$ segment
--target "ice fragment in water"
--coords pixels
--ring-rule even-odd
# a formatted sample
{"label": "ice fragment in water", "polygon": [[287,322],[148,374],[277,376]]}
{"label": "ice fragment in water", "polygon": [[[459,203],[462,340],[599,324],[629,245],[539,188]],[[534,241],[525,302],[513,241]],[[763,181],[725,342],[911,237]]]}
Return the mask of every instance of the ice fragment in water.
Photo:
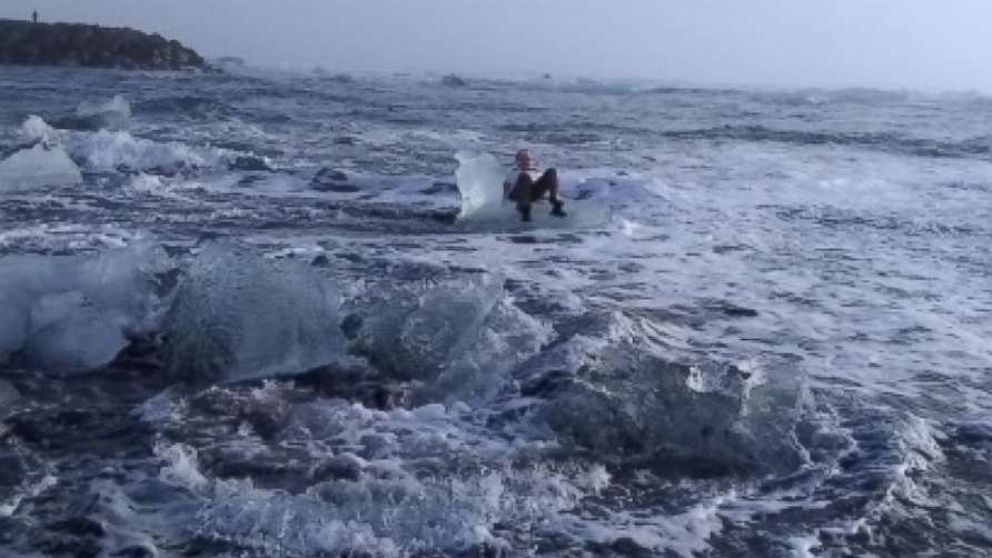
{"label": "ice fragment in water", "polygon": [[108,252],[95,257],[12,256],[0,259],[0,308],[3,318],[0,328],[0,358],[5,359],[15,352],[23,351],[28,361],[47,369],[91,369],[110,362],[126,345],[129,334],[147,331],[151,328],[158,300],[154,293],[155,275],[167,265],[164,255],[157,246],[138,243],[126,249]]}
{"label": "ice fragment in water", "polygon": [[458,152],[455,156],[459,164],[456,173],[457,186],[461,196],[461,211],[459,217],[463,218],[483,210],[497,208],[503,202],[503,183],[505,170],[491,154],[475,154],[464,152]]}
{"label": "ice fragment in water", "polygon": [[185,379],[204,381],[248,379],[283,373],[301,372],[336,360],[343,353],[343,336],[340,330],[338,315],[339,296],[333,285],[310,267],[293,261],[281,262],[271,261],[225,244],[216,244],[207,247],[194,262],[178,292],[167,319],[168,349],[172,372]]}
{"label": "ice fragment in water", "polygon": [[61,146],[47,147],[41,142],[32,147],[21,150],[0,162],[0,192],[10,192],[71,185],[82,182],[82,176],[78,168]]}
{"label": "ice fragment in water", "polygon": [[111,316],[105,316],[88,308],[76,308],[67,318],[49,325],[32,334],[26,346],[28,353],[32,355],[35,363],[46,369],[85,370],[96,368],[113,360],[127,345],[128,341],[123,334],[121,324]]}
{"label": "ice fragment in water", "polygon": [[514,305],[504,291],[501,278],[488,276],[476,280],[404,289],[389,289],[378,292],[356,311],[362,315],[362,326],[356,334],[358,350],[366,355],[373,365],[398,379],[417,382],[420,387],[417,394],[421,399],[455,401],[462,398],[484,398],[492,394],[506,378],[506,373],[516,364],[537,352],[550,335],[550,327],[526,314]]}

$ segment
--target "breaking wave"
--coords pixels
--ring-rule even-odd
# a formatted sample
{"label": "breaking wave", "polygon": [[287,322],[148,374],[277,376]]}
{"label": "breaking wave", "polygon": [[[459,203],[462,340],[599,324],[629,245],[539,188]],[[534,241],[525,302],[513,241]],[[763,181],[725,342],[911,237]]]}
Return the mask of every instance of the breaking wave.
{"label": "breaking wave", "polygon": [[86,134],[82,133],[70,135],[66,142],[67,151],[87,170],[102,172],[150,172],[169,175],[188,170],[215,165],[221,160],[219,151],[208,149],[196,149],[181,143],[162,143],[132,136],[129,132],[100,130],[94,133]]}
{"label": "breaking wave", "polygon": [[682,140],[731,140],[753,142],[774,142],[801,145],[826,145],[851,146],[922,157],[981,158],[986,160],[992,153],[992,139],[987,136],[974,138],[966,141],[952,142],[934,139],[914,138],[888,133],[855,132],[851,133],[777,129],[759,125],[743,126],[726,125],[721,127],[687,130],[673,130],[661,132],[664,137]]}
{"label": "breaking wave", "polygon": [[53,120],[56,126],[63,129],[80,130],[98,130],[102,129],[117,130],[127,129],[132,115],[130,103],[121,95],[117,95],[108,101],[84,101],[79,104],[74,114],[69,116],[60,117]]}

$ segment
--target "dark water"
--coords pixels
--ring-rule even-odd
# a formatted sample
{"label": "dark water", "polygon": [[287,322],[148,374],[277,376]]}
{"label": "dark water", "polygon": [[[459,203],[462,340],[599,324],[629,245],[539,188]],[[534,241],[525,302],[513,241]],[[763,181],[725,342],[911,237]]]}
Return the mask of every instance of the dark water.
{"label": "dark water", "polygon": [[[0,78],[0,556],[830,556],[992,556],[992,389],[990,229],[992,99],[858,90],[796,92],[657,88],[644,84],[475,81],[455,88],[430,78],[289,75],[250,71],[224,75],[155,74],[3,68]],[[561,171],[573,218],[550,225],[462,221],[459,190],[471,191],[468,166],[456,185],[456,154],[490,153],[505,161],[523,144]],[[592,206],[611,215],[606,221],[588,218]]]}

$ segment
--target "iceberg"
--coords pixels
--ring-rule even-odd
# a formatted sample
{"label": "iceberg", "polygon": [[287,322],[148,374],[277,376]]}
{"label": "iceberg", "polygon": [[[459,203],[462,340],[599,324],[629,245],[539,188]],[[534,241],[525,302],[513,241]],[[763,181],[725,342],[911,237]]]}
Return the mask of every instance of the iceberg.
{"label": "iceberg", "polygon": [[0,362],[20,352],[28,363],[52,371],[79,371],[93,369],[109,363],[127,346],[129,337],[152,331],[160,301],[156,294],[157,274],[167,267],[169,261],[160,247],[140,242],[124,249],[107,252],[98,256],[11,256],[0,259],[0,355]]}
{"label": "iceberg", "polygon": [[333,362],[343,355],[344,340],[338,317],[339,295],[333,284],[319,275],[314,269],[295,261],[272,261],[223,243],[207,246],[192,264],[178,290],[165,322],[167,340],[166,353],[172,375],[179,379],[193,381],[236,381],[304,371]]}
{"label": "iceberg", "polygon": [[4,160],[0,162],[0,192],[12,192],[25,191],[78,184],[82,182],[82,173],[61,146],[49,147],[42,142],[30,148],[20,150]]}

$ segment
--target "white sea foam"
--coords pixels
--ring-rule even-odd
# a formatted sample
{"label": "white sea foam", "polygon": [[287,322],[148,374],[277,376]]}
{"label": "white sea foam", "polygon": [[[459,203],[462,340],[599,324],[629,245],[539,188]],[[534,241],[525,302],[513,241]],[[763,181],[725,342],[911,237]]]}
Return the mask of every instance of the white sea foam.
{"label": "white sea foam", "polygon": [[817,547],[819,543],[818,537],[814,535],[807,535],[809,536],[798,537],[794,537],[789,540],[790,544],[792,547],[792,558],[814,558],[815,556],[813,549]]}
{"label": "white sea foam", "polygon": [[182,143],[162,143],[132,136],[129,132],[102,130],[94,133],[82,132],[74,133],[67,138],[65,144],[69,152],[77,159],[82,161],[85,168],[96,171],[111,172],[123,169],[133,171],[154,171],[168,173],[174,173],[187,169],[212,165],[220,161],[220,155],[218,151],[210,149],[196,149]]}
{"label": "white sea foam", "polygon": [[[258,550],[304,556],[320,552],[368,552],[384,556],[404,556],[418,551],[441,550],[452,552],[465,551],[482,546],[509,548],[495,533],[497,525],[566,525],[572,509],[586,496],[597,494],[611,482],[602,466],[553,468],[542,464],[513,466],[519,445],[497,438],[471,422],[472,410],[460,405],[460,411],[433,404],[411,410],[377,411],[339,401],[320,401],[298,407],[285,433],[293,443],[310,449],[313,458],[330,457],[333,452],[359,464],[362,472],[357,480],[327,479],[298,494],[262,488],[247,480],[213,479],[198,466],[194,449],[177,443],[155,449],[164,460],[160,478],[197,495],[202,505],[188,529],[207,539],[234,542]],[[345,448],[361,451],[368,459],[352,456]]]}
{"label": "white sea foam", "polygon": [[0,501],[0,517],[9,517],[15,513],[22,502],[27,499],[36,497],[58,483],[58,478],[50,474],[46,474],[38,481],[23,488],[21,492],[8,501]]}
{"label": "white sea foam", "polygon": [[173,483],[191,490],[199,490],[205,488],[209,481],[199,470],[197,456],[194,449],[178,444],[160,444],[154,447],[155,454],[166,462],[160,472],[160,477],[167,482]]}
{"label": "white sea foam", "polygon": [[620,513],[606,522],[600,522],[577,519],[571,521],[570,529],[577,534],[580,540],[591,540],[603,543],[611,543],[623,539],[631,541],[641,548],[651,552],[671,554],[686,558],[692,558],[707,550],[709,539],[723,529],[723,523],[719,514],[721,507],[728,498],[722,496],[710,501],[704,501],[679,514],[653,515],[638,513]]}
{"label": "white sea foam", "polygon": [[[649,552],[668,552],[688,558],[706,550],[710,539],[723,529],[725,513],[730,511],[740,524],[748,521],[747,503],[736,504],[733,493],[702,499],[674,514],[651,509],[621,510],[595,505],[595,514],[582,513],[583,502],[604,492],[613,482],[603,465],[555,464],[532,460],[541,446],[537,440],[496,435],[474,420],[478,409],[432,404],[410,410],[378,411],[340,401],[318,401],[297,407],[285,432],[287,444],[309,448],[315,461],[335,453],[357,451],[368,459],[348,457],[358,462],[362,470],[356,479],[326,479],[297,494],[263,488],[249,481],[213,479],[195,466],[191,447],[174,451],[162,473],[163,477],[196,493],[203,504],[189,528],[207,539],[232,542],[262,551],[304,555],[320,552],[370,552],[390,557],[420,551],[462,552],[479,547],[514,549],[513,542],[501,539],[498,530],[511,526],[523,536],[552,532],[555,538],[580,545],[593,541],[609,546],[624,539]],[[774,511],[755,505],[752,513]]]}

